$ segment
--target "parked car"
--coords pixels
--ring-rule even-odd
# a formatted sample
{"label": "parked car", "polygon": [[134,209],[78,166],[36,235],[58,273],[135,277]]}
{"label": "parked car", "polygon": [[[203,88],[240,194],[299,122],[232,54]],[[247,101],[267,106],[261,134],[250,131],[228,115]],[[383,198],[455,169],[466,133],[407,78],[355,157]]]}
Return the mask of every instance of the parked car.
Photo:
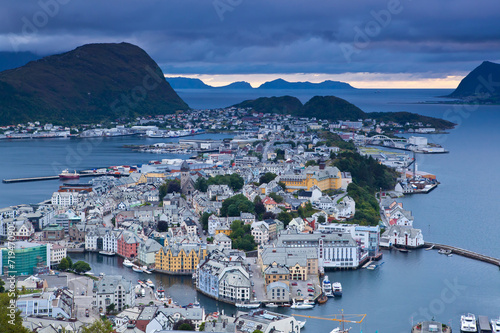
{"label": "parked car", "polygon": [[297,282],[292,282],[291,285],[293,286],[297,286],[298,285]]}
{"label": "parked car", "polygon": [[313,286],[313,284],[311,283],[306,284],[309,286]]}
{"label": "parked car", "polygon": [[314,292],[314,289],[312,288],[308,288],[308,290],[306,291],[310,292]]}

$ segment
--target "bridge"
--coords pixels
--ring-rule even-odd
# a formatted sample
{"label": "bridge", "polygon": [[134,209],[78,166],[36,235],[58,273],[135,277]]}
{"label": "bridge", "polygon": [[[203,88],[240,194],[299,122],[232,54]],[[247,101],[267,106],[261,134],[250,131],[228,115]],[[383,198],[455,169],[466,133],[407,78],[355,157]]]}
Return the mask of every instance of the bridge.
{"label": "bridge", "polygon": [[376,136],[368,137],[364,138],[365,144],[372,144],[375,142],[380,142],[384,143],[386,142],[391,143],[388,145],[395,146],[396,146],[396,142],[401,143],[407,143],[407,139],[403,138],[391,138],[384,135],[374,135]]}
{"label": "bridge", "polygon": [[445,250],[450,251],[455,254],[469,258],[481,261],[495,265],[500,267],[500,259],[480,254],[475,252],[460,248],[452,246],[437,243],[425,242],[424,247],[440,250]]}

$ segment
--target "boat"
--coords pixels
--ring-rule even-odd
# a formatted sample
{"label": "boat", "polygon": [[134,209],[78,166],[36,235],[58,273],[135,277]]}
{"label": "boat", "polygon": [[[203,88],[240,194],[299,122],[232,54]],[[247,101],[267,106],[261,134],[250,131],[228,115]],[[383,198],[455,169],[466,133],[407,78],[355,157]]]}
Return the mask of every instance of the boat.
{"label": "boat", "polygon": [[500,333],[500,317],[497,319],[492,319],[491,322],[492,332],[496,333]]}
{"label": "boat", "polygon": [[60,179],[79,179],[80,177],[80,176],[75,169],[74,173],[70,173],[68,169],[65,169],[58,175]]}
{"label": "boat", "polygon": [[292,309],[310,309],[314,308],[314,304],[310,303],[307,299],[302,302],[301,302],[296,303],[294,298],[293,301],[293,302],[291,306]]}
{"label": "boat", "polygon": [[134,265],[130,260],[126,259],[123,261],[123,266],[131,268],[129,267],[132,267]]}
{"label": "boat", "polygon": [[132,269],[134,272],[142,273],[143,271],[141,268],[135,265],[134,266],[133,264]]}
{"label": "boat", "polygon": [[239,308],[259,308],[261,304],[262,303],[236,303],[235,306]]}
{"label": "boat", "polygon": [[477,326],[476,319],[474,314],[469,313],[469,314],[461,316],[460,327],[461,325],[461,332],[477,332]]}
{"label": "boat", "polygon": [[371,264],[366,268],[369,270],[374,270],[377,266],[375,264]]}
{"label": "boat", "polygon": [[[147,267],[146,266],[142,266],[140,269],[145,273],[150,274],[152,274],[152,272],[147,270]],[[154,288],[154,285],[153,286]]]}
{"label": "boat", "polygon": [[273,303],[267,303],[265,306],[268,308],[277,308],[278,306],[277,304]]}
{"label": "boat", "polygon": [[154,288],[155,287],[153,283],[149,278],[146,282],[146,285],[151,288]]}
{"label": "boat", "polygon": [[322,288],[324,295],[326,295],[328,297],[332,297],[334,296],[332,290],[332,285],[327,275],[325,275],[322,284]]}
{"label": "boat", "polygon": [[306,322],[305,320],[303,321],[297,321],[298,325],[299,323],[299,328],[301,329],[305,326]]}
{"label": "boat", "polygon": [[114,256],[115,254],[115,252],[107,251],[99,251],[99,254],[109,256]]}
{"label": "boat", "polygon": [[328,297],[324,294],[322,294],[317,300],[318,304],[323,304],[327,302],[328,301]]}
{"label": "boat", "polygon": [[342,286],[340,282],[335,282],[332,284],[333,294],[336,297],[341,297],[342,295]]}
{"label": "boat", "polygon": [[448,255],[452,253],[452,251],[450,250],[441,249],[437,252],[440,254],[443,254]]}

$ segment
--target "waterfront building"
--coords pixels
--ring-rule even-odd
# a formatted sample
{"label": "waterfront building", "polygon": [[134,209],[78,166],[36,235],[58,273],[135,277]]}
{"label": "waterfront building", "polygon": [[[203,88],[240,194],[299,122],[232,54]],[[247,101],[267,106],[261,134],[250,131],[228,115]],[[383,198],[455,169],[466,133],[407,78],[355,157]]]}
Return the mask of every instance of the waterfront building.
{"label": "waterfront building", "polygon": [[267,298],[272,301],[275,302],[289,302],[290,298],[290,288],[288,284],[284,282],[280,281],[276,281],[266,285]]}
{"label": "waterfront building", "polygon": [[234,260],[220,251],[214,251],[200,266],[197,270],[197,276],[196,285],[199,290],[207,295],[217,299],[223,299],[238,302],[250,300],[251,292],[251,284],[248,271],[245,268],[241,257],[234,258]]}
{"label": "waterfront building", "polygon": [[94,227],[88,231],[85,237],[85,249],[88,251],[103,251],[117,253],[118,249],[118,240],[120,232],[119,230],[114,230],[110,228],[100,228]]}
{"label": "waterfront building", "polygon": [[385,247],[389,247],[393,246],[398,247],[412,248],[416,248],[420,247],[424,245],[424,241],[422,233],[420,229],[415,229],[410,226],[396,225],[391,225],[383,234],[380,239],[380,245]]}
{"label": "waterfront building", "polygon": [[140,244],[138,252],[138,258],[141,263],[148,266],[151,265],[155,264],[155,259],[156,253],[163,247],[156,240],[149,238],[144,242]]}
{"label": "waterfront building", "polygon": [[56,289],[46,291],[39,294],[24,295],[20,295],[16,303],[18,308],[21,312],[21,316],[25,317],[29,316],[44,317],[48,317],[62,319],[68,319],[73,317],[74,300],[73,291],[68,289]]}
{"label": "waterfront building", "polygon": [[[0,275],[8,274],[9,275],[30,275],[47,272],[49,267],[51,258],[50,255],[50,244],[31,243],[26,241],[19,241],[10,243],[14,245],[14,249],[1,248],[1,260]],[[9,260],[9,251],[13,251],[13,256],[10,256],[10,263]]]}
{"label": "waterfront building", "polygon": [[80,193],[76,191],[74,192],[71,191],[65,192],[58,191],[53,193],[51,200],[52,205],[63,207],[70,207],[75,205],[79,202],[79,198],[78,198]]}
{"label": "waterfront building", "polygon": [[266,267],[263,272],[266,285],[267,285],[274,282],[280,281],[284,281],[288,282],[288,281],[290,277],[290,272],[288,268],[282,264],[273,262]]}
{"label": "waterfront building", "polygon": [[196,244],[180,244],[170,243],[170,245],[167,244],[159,250],[155,256],[155,269],[163,272],[173,274],[191,274],[195,272],[197,267],[201,260],[205,259],[205,258],[210,251],[216,248],[216,245]]}
{"label": "waterfront building", "polygon": [[323,223],[318,225],[317,231],[325,233],[349,233],[354,240],[359,246],[361,251],[368,252],[368,256],[373,257],[377,257],[380,253],[379,247],[380,237],[380,226],[361,226],[356,224],[328,223]]}
{"label": "waterfront building", "polygon": [[[273,272],[266,270],[270,267],[278,267],[283,266],[287,268],[289,272],[289,280],[307,280],[310,275],[318,275],[318,258],[316,249],[312,248],[296,248],[279,246],[275,247],[269,246],[259,250],[258,255],[258,262],[261,267],[261,272]],[[269,276],[268,281],[276,280],[276,275],[281,275],[276,272],[275,277]]]}
{"label": "waterfront building", "polygon": [[188,320],[194,325],[195,331],[199,331],[199,327],[205,320],[205,313],[204,308],[192,308],[188,309],[184,308],[168,308],[162,307],[158,308],[153,319],[147,324],[145,331],[147,333],[159,332],[168,331],[172,331],[174,324],[180,320]]}
{"label": "waterfront building", "polygon": [[58,265],[61,261],[62,259],[67,257],[67,248],[59,245],[57,244],[50,244],[50,265]]}
{"label": "waterfront building", "polygon": [[135,233],[125,230],[119,235],[117,242],[117,249],[116,253],[121,256],[127,258],[136,258],[138,254],[138,249],[140,245],[143,241]]}
{"label": "waterfront building", "polygon": [[103,313],[110,304],[114,304],[117,311],[122,311],[125,307],[133,307],[135,304],[135,294],[132,283],[121,276],[105,275],[99,281],[94,281],[93,294],[93,306],[97,307]]}
{"label": "waterfront building", "polygon": [[349,233],[337,233],[333,234],[311,233],[306,234],[302,233],[298,233],[291,230],[287,230],[282,232],[278,237],[276,247],[297,248],[311,248],[317,250],[318,267],[331,268],[357,268],[361,262],[368,257],[368,253],[361,251],[356,242]]}
{"label": "waterfront building", "polygon": [[264,333],[278,332],[287,333],[300,333],[301,329],[299,324],[295,317],[269,311],[262,309],[257,309],[259,310],[248,312],[237,312],[235,322],[237,324],[235,333],[245,333],[252,332],[256,330],[260,330]]}
{"label": "waterfront building", "polygon": [[303,190],[310,191],[313,186],[317,186],[322,191],[340,189],[342,184],[341,177],[341,173],[339,169],[335,167],[327,167],[323,164],[319,166],[310,166],[296,173],[286,173],[283,175],[279,176],[279,180],[285,183],[287,192],[294,192],[298,190]]}

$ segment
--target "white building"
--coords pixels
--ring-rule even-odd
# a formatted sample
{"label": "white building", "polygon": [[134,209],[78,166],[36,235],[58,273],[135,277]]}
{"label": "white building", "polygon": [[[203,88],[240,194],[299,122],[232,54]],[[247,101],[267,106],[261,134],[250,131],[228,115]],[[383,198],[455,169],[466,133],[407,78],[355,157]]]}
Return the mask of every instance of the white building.
{"label": "white building", "polygon": [[51,201],[52,205],[54,205],[64,207],[69,207],[77,204],[78,202],[78,192],[54,192],[52,196]]}
{"label": "white building", "polygon": [[100,312],[106,311],[106,307],[114,303],[116,311],[122,311],[125,306],[132,307],[135,305],[135,293],[131,282],[120,276],[105,275],[98,281],[94,281],[93,296],[93,305],[98,308]]}
{"label": "white building", "polygon": [[46,245],[49,246],[49,244],[51,248],[50,251],[50,261],[51,267],[60,263],[62,259],[67,257],[67,248],[59,245],[57,244],[50,244],[50,243]]}
{"label": "white building", "polygon": [[362,226],[355,224],[329,223],[324,223],[318,225],[317,231],[328,233],[349,233],[354,240],[359,246],[362,252],[368,252],[368,255],[373,257],[379,255],[380,230],[380,226]]}
{"label": "white building", "polygon": [[424,245],[424,241],[422,233],[420,229],[415,229],[409,226],[392,225],[385,231],[381,238],[380,242],[381,246],[390,247],[392,246],[410,248],[415,248],[420,247]]}
{"label": "white building", "polygon": [[264,221],[258,221],[251,224],[251,234],[254,238],[255,242],[259,244],[264,244],[268,242],[269,240],[269,225]]}
{"label": "white building", "polygon": [[89,251],[104,251],[116,253],[117,251],[117,243],[120,231],[109,228],[95,228],[88,231],[85,236],[85,249]]}
{"label": "white building", "polygon": [[223,246],[221,247],[225,250],[231,250],[232,246],[232,242],[230,238],[226,235],[223,233],[219,233],[214,236],[213,244]]}
{"label": "white building", "polygon": [[155,256],[158,251],[162,248],[162,244],[161,246],[156,240],[149,238],[147,240],[139,245],[138,254],[138,258],[140,262],[146,265],[151,265],[155,263]]}

